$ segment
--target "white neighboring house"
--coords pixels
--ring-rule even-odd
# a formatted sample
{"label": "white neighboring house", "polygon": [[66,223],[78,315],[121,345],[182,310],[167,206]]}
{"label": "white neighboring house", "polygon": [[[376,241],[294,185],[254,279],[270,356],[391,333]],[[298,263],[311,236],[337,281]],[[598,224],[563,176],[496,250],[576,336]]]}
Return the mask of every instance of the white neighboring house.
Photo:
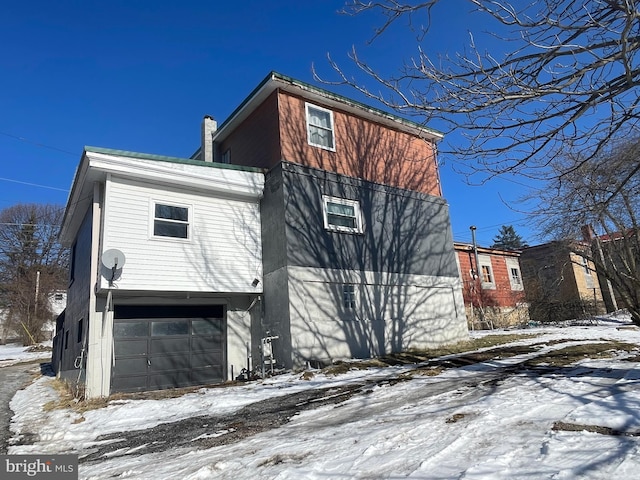
{"label": "white neighboring house", "polygon": [[48,299],[50,309],[53,315],[50,321],[46,322],[43,326],[43,330],[45,333],[45,339],[50,340],[54,337],[56,329],[56,320],[61,313],[65,310],[66,307],[67,291],[56,291],[49,294]]}
{"label": "white neighboring house", "polygon": [[262,287],[262,253],[259,202],[263,191],[264,177],[261,169],[89,147],[86,147],[75,175],[64,218],[60,238],[62,243],[71,249],[69,282],[66,311],[57,326],[53,362],[60,377],[79,383],[88,398],[107,396],[115,392],[139,391],[220,382],[236,377],[246,366],[252,330],[259,327]]}
{"label": "white neighboring house", "polygon": [[[55,334],[56,324],[56,318],[65,310],[66,304],[66,291],[56,291],[48,295],[49,307],[53,315],[51,319],[43,324],[43,330],[46,340],[51,340]],[[13,331],[13,329],[7,331],[3,330],[6,328],[5,324],[8,314],[6,310],[0,308],[0,341],[13,340],[19,336],[18,333]]]}

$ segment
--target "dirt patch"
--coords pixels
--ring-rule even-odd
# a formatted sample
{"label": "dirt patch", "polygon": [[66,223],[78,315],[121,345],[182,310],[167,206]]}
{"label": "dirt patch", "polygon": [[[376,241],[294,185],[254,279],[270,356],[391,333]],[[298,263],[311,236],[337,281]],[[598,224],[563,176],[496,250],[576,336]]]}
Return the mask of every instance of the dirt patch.
{"label": "dirt patch", "polygon": [[562,367],[567,366],[579,361],[591,358],[593,359],[612,358],[618,355],[620,351],[629,352],[633,352],[638,350],[638,345],[629,343],[614,341],[603,341],[603,342],[575,345],[555,350],[526,361],[524,365],[529,366],[547,365],[553,367]]}
{"label": "dirt patch", "polygon": [[298,413],[325,405],[341,403],[356,394],[367,394],[370,390],[371,384],[361,383],[334,388],[308,390],[257,402],[246,406],[234,414],[221,416],[205,416],[191,417],[175,423],[162,424],[150,429],[99,436],[95,441],[104,444],[86,453],[79,452],[81,462],[99,461],[105,455],[111,457],[128,455],[130,453],[149,453],[184,447],[191,448],[208,448],[236,442],[253,435],[282,426]]}
{"label": "dirt patch", "polygon": [[605,435],[620,436],[634,436],[632,437],[640,436],[640,432],[629,432],[617,430],[612,428],[595,425],[589,425],[570,423],[560,421],[553,423],[552,430],[555,431],[563,431],[578,432],[583,431]]}

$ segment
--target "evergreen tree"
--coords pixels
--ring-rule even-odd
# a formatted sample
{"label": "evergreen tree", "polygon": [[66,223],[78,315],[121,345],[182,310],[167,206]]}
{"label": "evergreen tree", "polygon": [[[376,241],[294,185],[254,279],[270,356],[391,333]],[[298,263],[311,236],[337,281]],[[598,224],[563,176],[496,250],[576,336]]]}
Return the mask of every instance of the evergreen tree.
{"label": "evergreen tree", "polygon": [[500,229],[499,233],[494,237],[493,242],[494,242],[491,248],[506,250],[520,250],[529,246],[515,231],[512,225],[503,225]]}

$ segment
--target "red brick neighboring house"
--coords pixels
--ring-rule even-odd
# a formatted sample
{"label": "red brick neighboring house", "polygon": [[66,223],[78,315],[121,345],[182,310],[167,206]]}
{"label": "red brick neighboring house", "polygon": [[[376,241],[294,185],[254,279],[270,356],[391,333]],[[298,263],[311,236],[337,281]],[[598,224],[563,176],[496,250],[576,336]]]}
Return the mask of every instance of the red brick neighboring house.
{"label": "red brick neighboring house", "polygon": [[454,246],[463,288],[463,294],[467,318],[470,328],[483,328],[506,327],[522,323],[528,321],[528,314],[519,260],[520,252],[481,247],[477,247],[478,266],[473,244],[455,242]]}

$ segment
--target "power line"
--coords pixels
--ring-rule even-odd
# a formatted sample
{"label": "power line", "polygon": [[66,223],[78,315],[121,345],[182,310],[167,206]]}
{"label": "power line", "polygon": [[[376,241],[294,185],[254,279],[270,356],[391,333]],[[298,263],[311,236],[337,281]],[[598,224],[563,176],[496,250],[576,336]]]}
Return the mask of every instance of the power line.
{"label": "power line", "polygon": [[6,132],[0,131],[0,134],[14,139],[40,147],[56,151],[70,155],[77,156],[77,153],[72,152],[48,145],[33,141],[23,137],[11,134]]}
{"label": "power line", "polygon": [[63,189],[61,188],[44,185],[28,182],[12,179],[1,177],[0,176],[0,181],[4,181],[21,184],[25,185],[54,190],[61,191],[68,193],[70,189]]}

